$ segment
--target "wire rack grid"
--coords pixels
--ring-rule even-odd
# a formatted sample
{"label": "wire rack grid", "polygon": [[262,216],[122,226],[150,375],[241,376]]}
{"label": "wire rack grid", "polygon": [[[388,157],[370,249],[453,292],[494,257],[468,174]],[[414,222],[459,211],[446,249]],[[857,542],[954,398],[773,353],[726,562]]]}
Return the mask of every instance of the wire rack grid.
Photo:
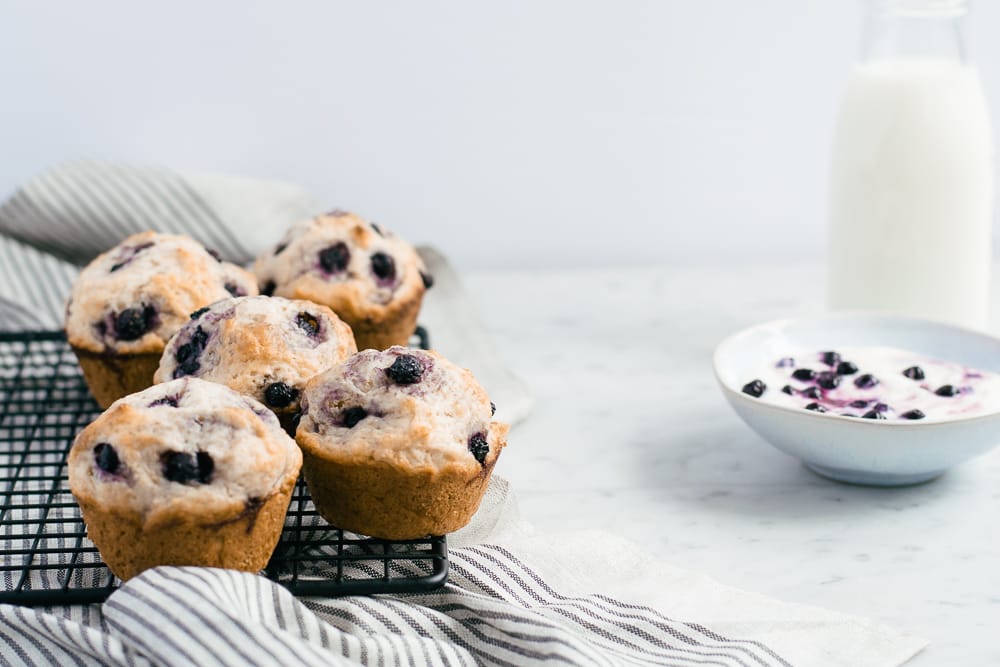
{"label": "wire rack grid", "polygon": [[[39,605],[101,602],[120,584],[101,560],[96,547],[87,539],[85,526],[67,484],[66,461],[74,436],[101,413],[87,388],[75,358],[61,332],[0,333],[0,603]],[[445,583],[448,571],[447,545],[444,536],[404,541],[379,540],[345,532],[327,524],[316,511],[301,478],[291,498],[284,531],[264,574],[298,595],[326,596],[433,590]],[[413,344],[428,348],[427,332],[419,328]]]}

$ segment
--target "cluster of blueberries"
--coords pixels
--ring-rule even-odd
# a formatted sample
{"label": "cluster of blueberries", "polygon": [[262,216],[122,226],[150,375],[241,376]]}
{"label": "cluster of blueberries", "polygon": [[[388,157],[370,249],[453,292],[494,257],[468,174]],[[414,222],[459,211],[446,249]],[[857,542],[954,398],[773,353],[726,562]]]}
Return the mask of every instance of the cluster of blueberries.
{"label": "cluster of blueberries", "polygon": [[[832,390],[838,388],[847,377],[854,376],[853,383],[859,389],[871,389],[879,384],[879,379],[870,373],[858,374],[859,370],[856,364],[842,359],[839,353],[832,351],[820,352],[819,360],[830,369],[817,372],[808,368],[797,368],[791,372],[791,377],[801,382],[811,383],[815,385],[799,391],[790,385],[783,386],[781,391],[789,395],[800,395],[813,401],[804,406],[806,410],[818,412],[828,412],[827,408],[817,401],[823,398],[823,390]],[[885,403],[868,399],[858,399],[847,403],[848,407],[868,410],[859,416],[866,419],[884,420],[890,407]],[[743,392],[758,399],[764,394],[768,386],[758,378],[741,387]],[[925,380],[925,372],[920,366],[912,366],[902,371],[902,375],[914,381]],[[950,397],[963,393],[960,388],[947,384],[937,388],[934,392],[937,396]],[[917,420],[925,418],[925,413],[917,408],[900,414],[900,419]],[[789,368],[796,366],[793,358],[785,358],[777,361],[776,368]],[[858,417],[855,413],[839,413],[843,416]]]}
{"label": "cluster of blueberries", "polygon": [[[211,480],[214,469],[214,461],[209,453],[203,452],[191,453],[187,452],[167,451],[160,456],[161,471],[165,479],[182,484],[208,484]],[[95,461],[98,468],[109,475],[123,475],[122,464],[120,458],[116,450],[111,444],[103,442],[97,444],[94,449]]]}
{"label": "cluster of blueberries", "polygon": [[[414,355],[403,354],[398,356],[384,372],[393,383],[400,385],[411,385],[420,382],[425,371],[423,363]],[[489,452],[489,445],[485,433],[478,432],[469,437],[468,447],[473,456],[480,464],[484,464],[486,458]],[[339,425],[349,428],[353,428],[362,420],[368,417],[369,413],[362,406],[352,406],[343,410]],[[491,401],[491,414],[495,414],[496,407]]]}

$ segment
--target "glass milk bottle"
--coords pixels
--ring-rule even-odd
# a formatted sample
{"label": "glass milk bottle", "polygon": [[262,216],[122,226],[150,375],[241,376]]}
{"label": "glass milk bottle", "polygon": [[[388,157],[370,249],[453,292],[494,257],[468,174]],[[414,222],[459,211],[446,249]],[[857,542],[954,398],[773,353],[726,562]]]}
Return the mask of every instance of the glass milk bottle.
{"label": "glass milk bottle", "polygon": [[924,317],[984,330],[988,323],[993,185],[992,135],[987,107],[978,74],[965,53],[962,25],[967,13],[966,0],[870,0],[862,57],[853,72],[843,98],[833,150],[828,291],[830,308],[881,311]]}

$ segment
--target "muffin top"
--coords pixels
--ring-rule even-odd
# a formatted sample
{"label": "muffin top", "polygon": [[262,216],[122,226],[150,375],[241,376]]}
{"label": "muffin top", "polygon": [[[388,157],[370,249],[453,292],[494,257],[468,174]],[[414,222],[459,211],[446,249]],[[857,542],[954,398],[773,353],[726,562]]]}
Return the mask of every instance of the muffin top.
{"label": "muffin top", "polygon": [[298,410],[300,394],[306,382],[318,373],[344,360],[356,351],[355,341],[349,326],[344,323],[328,308],[311,302],[274,297],[255,296],[226,299],[198,310],[168,343],[153,382],[164,382],[184,376],[194,376],[220,383],[260,401],[278,413],[293,413]]}
{"label": "muffin top", "polygon": [[314,378],[307,384],[302,400],[302,412],[296,438],[307,454],[340,461],[368,461],[388,464],[407,469],[439,471],[454,467],[473,473],[492,467],[505,444],[508,425],[492,420],[493,406],[485,391],[469,371],[459,367],[433,352],[395,346],[383,351],[365,350]]}
{"label": "muffin top", "polygon": [[258,293],[253,275],[233,264],[223,262],[193,239],[180,235],[162,234],[150,231],[133,235],[93,260],[78,276],[67,304],[65,325],[69,342],[75,347],[97,353],[108,352],[123,354],[159,353],[170,338],[188,319],[191,312],[216,301],[232,296]]}
{"label": "muffin top", "polygon": [[146,527],[162,522],[190,519],[202,524],[232,520],[258,509],[288,475],[297,476],[301,463],[301,453],[293,440],[284,432],[274,414],[258,402],[219,384],[192,378],[185,378],[154,386],[119,400],[77,436],[68,458],[69,484],[77,500],[126,517],[140,516]]}
{"label": "muffin top", "polygon": [[258,257],[254,268],[262,293],[313,301],[327,305],[348,322],[369,319],[379,321],[422,294],[433,282],[415,249],[384,227],[366,221],[353,213],[334,211],[329,213],[295,224],[274,249]]}

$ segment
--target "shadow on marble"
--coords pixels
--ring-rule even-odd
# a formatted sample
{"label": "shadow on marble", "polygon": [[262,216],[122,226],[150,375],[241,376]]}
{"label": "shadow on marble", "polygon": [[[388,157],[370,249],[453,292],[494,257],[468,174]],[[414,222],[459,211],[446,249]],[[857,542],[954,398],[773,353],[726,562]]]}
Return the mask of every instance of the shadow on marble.
{"label": "shadow on marble", "polygon": [[671,504],[696,506],[699,512],[714,512],[780,521],[839,517],[871,511],[885,512],[906,511],[916,507],[933,504],[946,495],[959,492],[967,483],[966,466],[960,466],[932,481],[910,486],[891,488],[857,486],[828,480],[809,470],[800,461],[775,450],[752,434],[735,432],[724,426],[708,428],[699,428],[698,437],[680,437],[677,433],[665,438],[636,437],[631,475],[641,485]]}

